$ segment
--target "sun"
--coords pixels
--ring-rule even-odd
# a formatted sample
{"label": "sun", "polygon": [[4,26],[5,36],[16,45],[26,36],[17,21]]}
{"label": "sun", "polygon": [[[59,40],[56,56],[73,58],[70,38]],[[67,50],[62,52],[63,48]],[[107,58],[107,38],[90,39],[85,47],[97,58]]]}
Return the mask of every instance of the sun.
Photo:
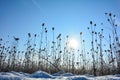
{"label": "sun", "polygon": [[69,48],[76,49],[78,48],[78,41],[76,39],[72,38],[73,39],[70,39],[69,43],[68,47],[69,45]]}

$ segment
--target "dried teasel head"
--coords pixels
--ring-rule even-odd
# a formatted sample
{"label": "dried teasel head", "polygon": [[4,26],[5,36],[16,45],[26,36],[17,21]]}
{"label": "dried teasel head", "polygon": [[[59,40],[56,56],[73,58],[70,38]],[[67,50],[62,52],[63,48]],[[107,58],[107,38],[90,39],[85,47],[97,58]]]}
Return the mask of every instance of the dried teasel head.
{"label": "dried teasel head", "polygon": [[97,34],[97,32],[94,33]]}
{"label": "dried teasel head", "polygon": [[107,52],[107,50],[104,50],[104,52]]}
{"label": "dried teasel head", "polygon": [[113,17],[116,17],[116,15],[113,15]]}
{"label": "dried teasel head", "polygon": [[119,25],[115,24],[116,27]]}
{"label": "dried teasel head", "polygon": [[31,37],[31,35],[32,34],[28,33],[28,37]]}
{"label": "dried teasel head", "polygon": [[42,23],[42,26],[46,25],[44,24],[46,23]]}
{"label": "dried teasel head", "polygon": [[49,30],[44,31],[47,33],[48,31]]}
{"label": "dried teasel head", "polygon": [[62,51],[59,51],[59,53],[62,53]]}
{"label": "dried teasel head", "polygon": [[90,24],[92,24],[92,21],[90,21]]}
{"label": "dried teasel head", "polygon": [[82,35],[82,32],[80,32],[80,35]]}
{"label": "dried teasel head", "polygon": [[93,25],[96,27],[96,24]]}
{"label": "dried teasel head", "polygon": [[61,32],[58,36],[59,39],[61,36]]}
{"label": "dried teasel head", "polygon": [[14,50],[16,47],[17,46],[13,46]]}
{"label": "dried teasel head", "polygon": [[88,30],[91,28],[87,27]]}
{"label": "dried teasel head", "polygon": [[66,37],[68,38],[70,36],[67,35]]}
{"label": "dried teasel head", "polygon": [[111,12],[110,14],[109,12],[109,16],[112,16]]}
{"label": "dried teasel head", "polygon": [[2,38],[0,38],[0,41],[2,41]]}
{"label": "dried teasel head", "polygon": [[52,27],[53,32],[54,31],[54,27]]}
{"label": "dried teasel head", "polygon": [[110,20],[111,19],[107,19],[108,23]]}
{"label": "dried teasel head", "polygon": [[85,40],[82,41],[85,42]]}
{"label": "dried teasel head", "polygon": [[16,37],[15,38],[14,36],[14,40],[17,41],[20,39]]}
{"label": "dried teasel head", "polygon": [[57,39],[61,37],[61,35],[60,33],[57,37]]}
{"label": "dried teasel head", "polygon": [[46,27],[45,29],[45,33],[49,32],[48,31]]}
{"label": "dried teasel head", "polygon": [[95,42],[97,42],[97,39],[95,39]]}
{"label": "dried teasel head", "polygon": [[103,31],[103,29],[100,30]]}
{"label": "dried teasel head", "polygon": [[36,37],[38,35],[36,34],[33,36]]}

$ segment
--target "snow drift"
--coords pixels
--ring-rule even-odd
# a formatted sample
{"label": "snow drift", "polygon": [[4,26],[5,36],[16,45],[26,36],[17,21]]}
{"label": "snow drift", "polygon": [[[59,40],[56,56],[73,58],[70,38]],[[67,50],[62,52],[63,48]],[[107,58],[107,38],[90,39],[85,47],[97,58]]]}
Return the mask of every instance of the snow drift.
{"label": "snow drift", "polygon": [[70,73],[66,73],[63,71],[61,71],[52,75],[49,74],[43,71],[37,71],[31,74],[26,73],[22,72],[18,72],[12,71],[10,72],[0,72],[0,80],[120,80],[120,74],[113,75],[99,76],[95,77],[97,76],[92,76],[88,74],[86,75],[77,75]]}

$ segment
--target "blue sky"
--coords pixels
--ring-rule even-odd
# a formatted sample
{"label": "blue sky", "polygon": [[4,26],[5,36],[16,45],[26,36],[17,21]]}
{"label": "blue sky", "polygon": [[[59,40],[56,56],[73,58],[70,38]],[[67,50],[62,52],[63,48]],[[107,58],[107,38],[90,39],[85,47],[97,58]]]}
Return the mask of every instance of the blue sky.
{"label": "blue sky", "polygon": [[[106,12],[110,12],[116,14],[118,19],[118,24],[120,21],[120,9],[119,4],[120,6],[120,0],[0,0],[0,37],[2,37],[7,40],[7,35],[10,35],[11,38],[9,39],[12,39],[12,36],[16,36],[20,37],[21,41],[21,43],[25,41],[27,36],[27,33],[35,33],[40,34],[41,26],[41,25],[44,21],[46,27],[48,28],[48,36],[51,41],[52,34],[51,29],[53,27],[55,27],[55,36],[56,36],[60,33],[62,33],[62,37],[65,38],[67,34],[73,37],[79,37],[79,34],[82,30],[83,34],[83,37],[86,41],[86,46],[91,44],[89,42],[91,38],[89,33],[87,29],[90,25],[89,26],[89,21],[91,21],[91,20],[98,25],[96,29],[98,32],[101,28],[105,29],[104,35],[105,34],[107,37],[109,33],[111,33],[109,29],[108,28],[112,27],[107,23],[107,19],[105,15],[103,14]],[[99,25],[103,22],[104,26]]]}

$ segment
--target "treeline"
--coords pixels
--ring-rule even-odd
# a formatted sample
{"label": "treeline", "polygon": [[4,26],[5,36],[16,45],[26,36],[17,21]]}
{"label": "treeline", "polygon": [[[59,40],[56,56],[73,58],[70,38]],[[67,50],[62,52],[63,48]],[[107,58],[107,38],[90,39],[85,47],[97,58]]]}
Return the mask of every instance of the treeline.
{"label": "treeline", "polygon": [[[23,46],[26,46],[26,50],[22,51],[18,49],[19,43],[20,38],[16,37],[12,37],[14,38],[13,44],[9,46],[7,45],[11,43],[8,41],[4,42],[4,41],[1,37],[0,40],[0,71],[21,71],[30,73],[34,72],[38,70],[42,70],[52,74],[61,70],[63,70],[67,72],[71,72],[75,74],[90,74],[97,75],[116,74],[120,74],[120,45],[119,38],[117,30],[118,26],[116,23],[116,15],[114,15],[110,13],[105,13],[106,17],[107,15],[107,20],[111,25],[112,29],[111,33],[108,38],[106,37],[109,41],[105,45],[108,46],[107,49],[104,48],[104,43],[103,45],[104,38],[105,38],[103,33],[105,29],[101,29],[100,32],[98,32],[94,29],[98,26],[91,21],[90,22],[90,27],[88,27],[89,34],[91,35],[91,44],[90,42],[91,47],[89,51],[86,50],[85,40],[83,38],[83,32],[80,32],[80,43],[81,48],[77,50],[69,47],[69,45],[68,47],[70,39],[69,36],[71,35],[67,35],[65,40],[63,40],[62,41],[62,34],[58,34],[58,36],[55,36],[55,29],[56,28],[52,27],[52,37],[51,44],[49,44],[48,33],[48,31],[46,27],[44,22],[41,26],[41,30],[40,35],[39,37],[38,34],[34,34],[28,33],[27,43]],[[39,38],[40,39],[39,44],[35,42],[37,42],[37,38]],[[66,43],[63,46],[63,41]]]}

